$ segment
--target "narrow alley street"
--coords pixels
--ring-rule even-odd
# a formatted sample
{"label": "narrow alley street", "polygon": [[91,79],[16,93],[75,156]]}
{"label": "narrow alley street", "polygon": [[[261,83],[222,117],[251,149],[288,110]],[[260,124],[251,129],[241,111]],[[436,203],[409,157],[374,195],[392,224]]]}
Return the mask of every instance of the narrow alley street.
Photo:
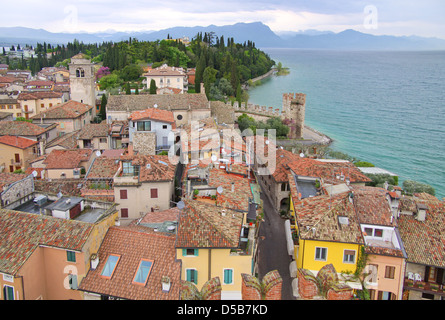
{"label": "narrow alley street", "polygon": [[292,260],[287,251],[287,246],[285,234],[284,223],[285,220],[280,217],[278,213],[273,207],[268,197],[262,192],[261,197],[263,201],[264,215],[264,222],[261,223],[259,234],[259,279],[261,280],[266,273],[273,270],[278,270],[283,280],[282,293],[282,300],[296,300],[292,293],[292,279],[290,276],[289,265]]}

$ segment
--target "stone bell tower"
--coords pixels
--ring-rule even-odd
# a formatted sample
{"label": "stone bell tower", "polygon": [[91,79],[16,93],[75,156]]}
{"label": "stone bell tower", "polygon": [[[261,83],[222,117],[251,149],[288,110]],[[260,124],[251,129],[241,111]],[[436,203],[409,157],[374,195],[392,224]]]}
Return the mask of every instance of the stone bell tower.
{"label": "stone bell tower", "polygon": [[92,113],[92,118],[96,117],[96,101],[94,64],[89,60],[85,54],[79,53],[71,58],[71,62],[69,65],[70,89],[70,99],[76,101],[89,105],[93,106]]}

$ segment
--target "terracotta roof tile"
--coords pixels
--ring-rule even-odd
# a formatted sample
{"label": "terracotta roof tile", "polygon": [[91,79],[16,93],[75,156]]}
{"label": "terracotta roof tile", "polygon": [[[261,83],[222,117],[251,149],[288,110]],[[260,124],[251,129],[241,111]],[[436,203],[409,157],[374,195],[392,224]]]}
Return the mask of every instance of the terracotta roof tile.
{"label": "terracotta roof tile", "polygon": [[109,158],[101,156],[94,159],[94,161],[86,178],[89,179],[107,178],[112,179],[117,172],[120,166],[118,159]]}
{"label": "terracotta roof tile", "polygon": [[[193,201],[186,201],[186,207],[182,211],[178,228],[176,247],[179,248],[235,248],[239,246],[241,228],[243,220],[243,214],[229,209],[225,209],[208,203]],[[224,209],[225,215],[222,213]]]}
{"label": "terracotta roof tile", "polygon": [[[104,239],[98,252],[99,264],[95,270],[90,269],[87,275],[82,281],[79,286],[80,290],[111,296],[134,300],[179,300],[181,266],[179,261],[175,259],[176,254],[175,247],[175,237],[156,234],[138,231],[132,227],[111,227],[108,231]],[[134,278],[142,258],[153,261],[150,273],[146,285],[141,285],[133,283]],[[103,278],[100,274],[110,254],[120,255],[120,259],[115,269],[111,279]],[[167,293],[162,291],[161,280],[162,276],[168,276],[171,281],[171,290]]]}
{"label": "terracotta roof tile", "polygon": [[176,169],[176,165],[172,164],[169,160],[169,156],[165,155],[139,155],[132,155],[134,156],[127,155],[121,156],[121,160],[130,160],[134,166],[135,165],[140,166],[139,177],[139,182],[166,181],[172,181],[174,178]]}
{"label": "terracotta roof tile", "polygon": [[134,121],[142,120],[143,119],[147,119],[154,120],[162,122],[173,123],[175,122],[173,114],[173,112],[167,110],[163,110],[158,108],[150,108],[143,110],[135,111],[130,115],[130,119]]}
{"label": "terracotta roof tile", "polygon": [[8,274],[15,275],[38,246],[43,245],[58,247],[67,250],[81,251],[86,243],[92,229],[93,225],[88,223],[72,220],[68,220],[15,211],[10,210],[0,209],[0,271]]}
{"label": "terracotta roof tile", "polygon": [[140,95],[111,95],[108,100],[107,107],[107,111],[127,111],[131,112],[139,110],[143,110],[156,105],[161,109],[168,110],[178,110],[201,109],[210,109],[208,100],[205,94],[190,94],[168,95],[170,94],[162,95],[138,94]]}
{"label": "terracotta roof tile", "polygon": [[57,127],[57,124],[53,124],[49,126],[44,127],[39,125],[24,121],[0,121],[0,135],[23,136],[37,136],[42,134],[52,129]]}
{"label": "terracotta roof tile", "polygon": [[40,91],[38,92],[23,92],[18,95],[17,100],[31,100],[46,99],[46,98],[50,99],[54,98],[58,98],[62,99],[63,93],[50,91]]}
{"label": "terracotta roof tile", "polygon": [[0,192],[4,191],[3,190],[3,188],[7,187],[11,184],[18,181],[23,179],[27,177],[29,175],[24,174],[20,174],[3,172],[4,173],[0,173]]}
{"label": "terracotta roof tile", "polygon": [[93,106],[88,105],[72,100],[61,104],[59,104],[39,113],[30,119],[72,119],[77,118],[91,110]]}
{"label": "terracotta roof tile", "polygon": [[50,154],[46,158],[42,163],[46,165],[46,169],[70,169],[79,168],[82,162],[86,162],[91,158],[93,150],[91,149],[69,149],[65,150],[61,149],[62,150],[52,150]]}
{"label": "terracotta roof tile", "polygon": [[106,122],[101,122],[103,123],[94,123],[86,124],[80,131],[78,137],[78,139],[87,140],[92,139],[95,137],[107,137],[110,127]]}
{"label": "terracotta roof tile", "polygon": [[39,143],[37,141],[24,138],[16,136],[0,136],[0,143],[3,144],[15,147],[22,149],[25,149],[37,144]]}

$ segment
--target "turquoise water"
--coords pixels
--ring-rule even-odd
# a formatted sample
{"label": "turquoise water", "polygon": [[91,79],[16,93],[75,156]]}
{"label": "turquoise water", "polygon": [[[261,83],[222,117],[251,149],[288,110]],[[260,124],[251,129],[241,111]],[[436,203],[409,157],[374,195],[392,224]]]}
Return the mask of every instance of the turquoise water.
{"label": "turquoise water", "polygon": [[377,166],[398,174],[400,186],[404,180],[410,179],[433,185],[440,200],[445,194],[445,51],[411,52],[335,51],[285,49],[264,49],[277,63],[282,62],[283,66],[290,68],[291,74],[284,76],[274,76],[264,80],[262,85],[249,90],[250,103],[281,108],[283,93],[302,92],[306,94],[306,124],[334,138],[333,149],[344,152],[361,160],[371,162]]}

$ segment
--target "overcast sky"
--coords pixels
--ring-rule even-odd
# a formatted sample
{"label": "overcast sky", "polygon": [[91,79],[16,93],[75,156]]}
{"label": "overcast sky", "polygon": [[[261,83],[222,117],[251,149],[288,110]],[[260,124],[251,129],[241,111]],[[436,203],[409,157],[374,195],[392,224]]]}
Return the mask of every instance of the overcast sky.
{"label": "overcast sky", "polygon": [[45,29],[51,32],[93,32],[109,30],[124,31],[137,31],[158,30],[178,26],[207,26],[213,24],[220,26],[242,22],[262,22],[270,27],[274,32],[293,31],[312,29],[323,31],[327,30],[337,32],[349,29],[375,34],[400,35],[413,35],[445,38],[445,0],[406,0],[371,0],[367,1],[347,0],[282,0],[273,2],[262,0],[216,0],[212,1],[200,0],[77,0],[72,2],[56,0],[31,1],[23,0],[19,2],[13,1],[3,1],[0,10],[0,26],[5,27],[20,26]]}

